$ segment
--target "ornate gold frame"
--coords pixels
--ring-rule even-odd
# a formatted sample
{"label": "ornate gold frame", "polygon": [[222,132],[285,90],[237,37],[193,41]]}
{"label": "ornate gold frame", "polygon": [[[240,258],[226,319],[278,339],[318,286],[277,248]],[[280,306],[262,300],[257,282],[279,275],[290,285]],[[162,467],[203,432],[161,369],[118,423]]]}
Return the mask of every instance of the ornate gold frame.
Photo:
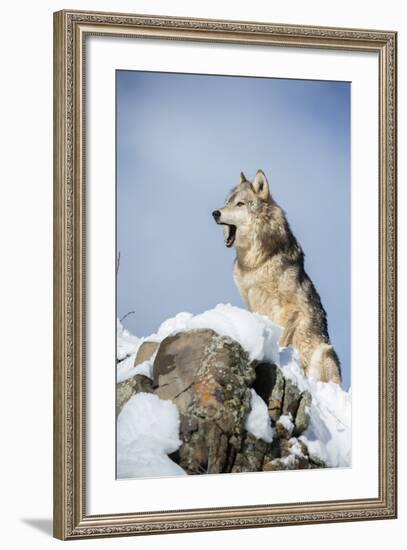
{"label": "ornate gold frame", "polygon": [[[60,539],[259,527],[282,525],[395,518],[397,502],[396,396],[396,32],[385,31],[297,26],[263,23],[72,11],[54,13],[54,535]],[[279,505],[268,505],[92,516],[86,514],[85,472],[85,329],[86,325],[85,264],[85,150],[83,77],[85,73],[84,52],[86,36],[94,33],[120,36],[288,46],[370,51],[379,54],[379,209],[379,450],[379,493],[378,498]]]}

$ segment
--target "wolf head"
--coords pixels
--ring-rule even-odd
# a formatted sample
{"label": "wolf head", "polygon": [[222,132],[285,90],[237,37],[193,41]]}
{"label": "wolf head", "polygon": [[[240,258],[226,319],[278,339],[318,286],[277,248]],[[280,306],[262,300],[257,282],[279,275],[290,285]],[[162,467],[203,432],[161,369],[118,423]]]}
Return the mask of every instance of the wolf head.
{"label": "wolf head", "polygon": [[240,178],[240,183],[232,190],[227,198],[226,203],[224,207],[214,211],[212,215],[216,223],[224,226],[225,245],[230,248],[236,241],[236,245],[243,242],[247,236],[252,232],[254,225],[257,225],[265,215],[269,215],[270,208],[273,203],[270,193],[267,178],[262,170],[258,170],[253,182],[248,181],[242,171]]}

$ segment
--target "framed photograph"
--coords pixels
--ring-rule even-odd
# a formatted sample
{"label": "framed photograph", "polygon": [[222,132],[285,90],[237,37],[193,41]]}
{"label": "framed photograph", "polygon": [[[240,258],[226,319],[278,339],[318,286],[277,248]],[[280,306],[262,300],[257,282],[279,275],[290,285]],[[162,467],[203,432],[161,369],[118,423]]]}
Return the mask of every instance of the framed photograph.
{"label": "framed photograph", "polygon": [[396,429],[396,33],[391,31],[312,27],[262,23],[71,11],[54,14],[54,536],[61,539],[275,526],[282,525],[395,518],[397,513]]}

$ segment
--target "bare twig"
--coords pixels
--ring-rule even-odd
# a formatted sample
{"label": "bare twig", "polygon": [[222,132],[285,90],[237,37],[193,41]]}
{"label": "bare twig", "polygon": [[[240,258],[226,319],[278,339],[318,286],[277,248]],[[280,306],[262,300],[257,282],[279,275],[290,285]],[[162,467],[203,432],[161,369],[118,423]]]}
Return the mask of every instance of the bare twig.
{"label": "bare twig", "polygon": [[135,311],[131,311],[127,312],[121,319],[120,317],[120,322],[121,322],[127,317],[132,314],[135,314]]}

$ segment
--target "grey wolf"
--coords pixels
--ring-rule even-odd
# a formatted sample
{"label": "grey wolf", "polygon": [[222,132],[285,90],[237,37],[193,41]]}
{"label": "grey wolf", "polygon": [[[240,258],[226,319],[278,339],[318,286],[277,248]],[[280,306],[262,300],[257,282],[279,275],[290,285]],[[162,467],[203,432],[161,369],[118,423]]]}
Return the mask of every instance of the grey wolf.
{"label": "grey wolf", "polygon": [[243,299],[250,311],[265,315],[284,329],[279,341],[281,346],[292,346],[298,350],[302,367],[307,377],[314,377],[322,381],[341,384],[341,371],[339,359],[330,341],[327,323],[327,317],[317,290],[304,269],[304,254],[289,225],[284,212],[271,195],[267,178],[262,170],[258,170],[252,183],[241,173],[240,182],[230,193],[223,208],[219,208],[212,213],[215,222],[224,226],[225,246],[230,247],[235,246],[236,256],[234,267],[234,279]]}

